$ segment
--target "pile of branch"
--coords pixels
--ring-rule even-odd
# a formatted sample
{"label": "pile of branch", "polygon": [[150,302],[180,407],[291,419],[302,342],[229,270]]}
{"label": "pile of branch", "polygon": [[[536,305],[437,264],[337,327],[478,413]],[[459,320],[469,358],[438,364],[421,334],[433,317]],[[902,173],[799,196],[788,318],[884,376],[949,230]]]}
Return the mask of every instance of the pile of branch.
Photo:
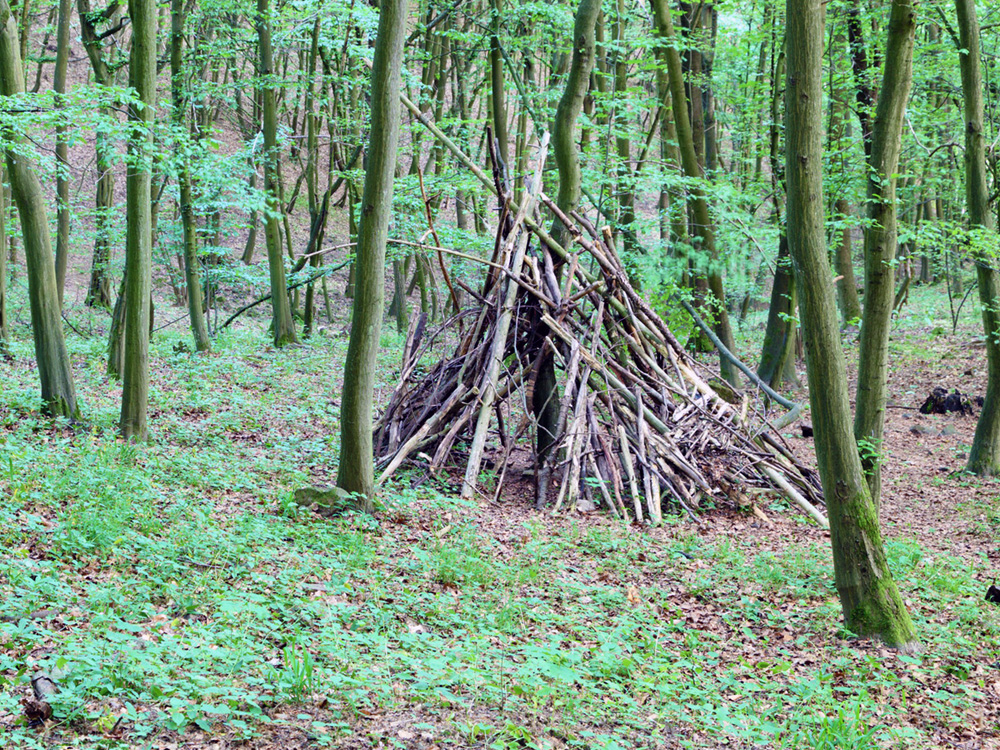
{"label": "pile of branch", "polygon": [[[706,497],[746,504],[748,491],[774,491],[792,499],[823,526],[827,521],[814,505],[823,501],[818,476],[800,462],[745,395],[739,404],[728,403],[710,386],[661,318],[634,289],[615,251],[610,229],[597,230],[583,215],[566,216],[542,190],[539,169],[514,214],[500,175],[495,169],[497,193],[504,196],[495,248],[481,293],[468,290],[477,301],[427,336],[424,317],[416,320],[407,339],[400,380],[375,430],[375,449],[383,482],[409,459],[418,458],[433,475],[456,459],[466,461],[463,497],[476,493],[490,426],[495,422],[500,439],[491,459],[502,486],[517,439],[533,425],[531,402],[542,360],[553,356],[562,372],[557,433],[547,459],[534,467],[538,503],[570,508],[585,498],[622,516],[659,522],[663,507],[671,503],[690,511]],[[543,231],[533,213],[540,204],[548,209],[574,243],[568,257],[554,257],[548,241],[532,242]],[[418,366],[446,334],[462,330],[452,355],[424,371]],[[510,431],[512,416],[520,415],[519,427]],[[544,143],[537,164],[544,163]]]}

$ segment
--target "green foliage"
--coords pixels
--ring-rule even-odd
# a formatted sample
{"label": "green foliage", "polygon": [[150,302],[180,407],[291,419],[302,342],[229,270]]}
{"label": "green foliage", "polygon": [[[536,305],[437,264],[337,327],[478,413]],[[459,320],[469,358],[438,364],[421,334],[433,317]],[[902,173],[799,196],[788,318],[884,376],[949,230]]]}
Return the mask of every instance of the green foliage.
{"label": "green foliage", "polygon": [[[81,386],[93,414],[88,431],[33,416],[32,372],[25,364],[4,365],[8,386],[0,395],[0,491],[0,541],[9,552],[0,561],[0,711],[16,713],[32,667],[49,671],[61,684],[54,710],[91,747],[104,740],[117,721],[134,744],[163,731],[222,730],[247,739],[266,731],[268,722],[305,722],[318,741],[336,743],[365,712],[423,706],[439,744],[480,743],[487,747],[544,746],[554,737],[579,747],[633,747],[639,737],[655,744],[698,731],[711,742],[732,741],[789,748],[868,747],[924,742],[928,728],[907,718],[912,703],[945,724],[957,722],[983,698],[975,665],[1000,658],[1000,619],[978,596],[977,568],[898,539],[887,546],[893,570],[917,602],[913,612],[936,658],[881,657],[832,638],[840,619],[828,550],[821,543],[781,553],[753,534],[712,542],[676,523],[647,536],[608,521],[567,526],[536,522],[495,539],[478,525],[491,513],[425,489],[389,488],[380,515],[324,519],[308,511],[288,512],[289,488],[307,483],[307,470],[335,461],[337,409],[328,399],[300,397],[337,388],[330,359],[343,356],[343,342],[317,338],[311,347],[278,354],[259,352],[259,332],[236,330],[219,339],[211,357],[176,356],[173,334],[153,339],[159,376],[153,392],[154,438],[149,444],[123,445],[115,438],[116,405],[104,386],[100,348],[72,338]],[[13,746],[31,746],[32,734],[21,726],[8,737]],[[926,690],[937,679],[954,681],[954,692]],[[462,725],[443,721],[455,711],[474,717]],[[821,656],[803,666],[800,656],[809,649]],[[14,340],[20,355],[29,342]]]}

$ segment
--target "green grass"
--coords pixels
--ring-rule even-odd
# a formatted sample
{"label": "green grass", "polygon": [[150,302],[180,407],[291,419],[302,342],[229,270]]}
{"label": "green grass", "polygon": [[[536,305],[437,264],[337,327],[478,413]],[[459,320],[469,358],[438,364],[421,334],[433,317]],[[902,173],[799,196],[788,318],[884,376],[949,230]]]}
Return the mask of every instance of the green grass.
{"label": "green grass", "polygon": [[[0,399],[0,493],[0,715],[18,715],[31,673],[42,668],[59,681],[54,732],[62,746],[145,747],[173,732],[207,731],[233,742],[271,733],[276,725],[293,725],[316,746],[333,745],[346,735],[406,747],[371,718],[387,713],[410,715],[412,731],[429,733],[440,746],[545,747],[554,741],[581,748],[700,746],[729,739],[751,748],[918,747],[935,727],[959,726],[988,693],[983,665],[1000,660],[1000,619],[979,597],[979,570],[942,555],[929,560],[915,542],[894,540],[888,552],[927,648],[925,657],[900,656],[844,638],[826,544],[798,544],[776,553],[753,536],[703,537],[683,518],[649,534],[604,519],[546,525],[526,511],[495,536],[484,523],[495,511],[471,506],[436,489],[387,488],[378,516],[325,519],[295,507],[289,496],[319,468],[331,475],[337,463],[338,369],[346,342],[319,338],[308,347],[269,352],[262,330],[239,330],[221,337],[211,357],[173,353],[176,334],[155,337],[151,443],[126,446],[116,436],[118,386],[104,377],[100,342],[70,339],[87,428],[77,429],[40,417],[28,342],[15,342],[16,364],[3,366]],[[43,747],[49,740],[25,726],[5,726],[4,747]],[[383,369],[379,388],[392,388],[394,373]]]}

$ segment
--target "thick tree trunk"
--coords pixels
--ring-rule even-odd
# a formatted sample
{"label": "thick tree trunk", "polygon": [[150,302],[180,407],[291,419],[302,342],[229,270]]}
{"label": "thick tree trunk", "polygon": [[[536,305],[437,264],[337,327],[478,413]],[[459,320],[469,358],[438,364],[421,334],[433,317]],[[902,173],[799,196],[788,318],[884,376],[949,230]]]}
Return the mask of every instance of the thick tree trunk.
{"label": "thick tree trunk", "polygon": [[[64,339],[45,200],[40,182],[22,153],[7,149],[5,153],[8,175],[21,223],[27,268],[32,327],[43,401],[49,414],[76,418],[78,413],[70,362]],[[0,0],[0,95],[15,96],[24,93],[24,80],[17,26],[6,0]],[[7,133],[4,140],[9,147],[17,148],[21,140],[15,133]]]}
{"label": "thick tree trunk", "polygon": [[345,368],[341,415],[341,441],[337,485],[342,489],[363,495],[371,505],[374,489],[374,463],[372,439],[372,416],[375,367],[383,315],[385,253],[392,198],[400,124],[400,101],[401,73],[407,14],[407,0],[383,0],[380,6],[379,26],[372,71],[371,116],[368,157],[362,203],[362,215],[357,252],[355,294],[352,312],[351,332]]}
{"label": "thick tree trunk", "polygon": [[268,208],[265,218],[265,237],[268,257],[272,303],[272,330],[274,345],[279,348],[297,341],[288,296],[279,218],[278,187],[277,110],[273,81],[268,80],[274,71],[271,32],[269,0],[256,0],[256,22],[258,38],[259,70],[263,116],[264,166],[264,187]]}
{"label": "thick tree trunk", "polygon": [[869,491],[851,429],[845,361],[839,335],[830,268],[825,245],[822,136],[822,56],[825,4],[820,0],[787,0],[786,159],[788,244],[795,263],[805,337],[810,398],[818,464],[829,514],[836,583],[847,627],[861,635],[877,636],[893,647],[908,648],[914,644],[916,634],[888,568],[876,510]]}
{"label": "thick tree trunk", "polygon": [[149,383],[149,321],[151,302],[152,241],[151,234],[151,127],[155,119],[156,87],[157,12],[154,0],[130,0],[129,9],[132,32],[130,63],[130,82],[143,106],[129,108],[129,122],[133,125],[129,140],[130,166],[127,173],[125,307],[123,386],[120,429],[123,439],[145,440],[148,436],[147,414]]}
{"label": "thick tree trunk", "polygon": [[[56,140],[55,155],[58,169],[56,192],[57,216],[56,271],[56,282],[60,305],[62,307],[67,268],[70,228],[68,144],[66,137],[66,124],[61,117],[56,130]],[[68,64],[70,39],[70,20],[72,5],[71,0],[60,0],[58,10],[57,37],[57,51],[54,72],[53,88],[57,96],[66,93],[66,80]],[[61,104],[61,95],[56,101]]]}
{"label": "thick tree trunk", "polygon": [[[201,266],[198,256],[198,246],[196,220],[194,214],[189,166],[186,158],[179,166],[177,177],[179,189],[179,205],[183,236],[182,240],[186,289],[186,296],[191,328],[197,350],[202,353],[211,349],[204,311],[202,295]],[[170,57],[173,118],[177,138],[187,138],[188,128],[186,112],[187,100],[184,89],[182,64],[183,60],[185,14],[183,0],[171,0],[171,53]]]}
{"label": "thick tree trunk", "polygon": [[[958,22],[959,40],[962,50],[959,54],[964,102],[966,190],[970,226],[993,235],[995,224],[989,202],[984,129],[983,80],[981,65],[979,24],[974,0],[955,0]],[[985,336],[988,374],[986,395],[969,455],[967,470],[978,475],[1000,475],[1000,338],[1000,274],[989,265],[989,258],[984,258],[976,266],[978,286]]]}
{"label": "thick tree trunk", "polygon": [[[667,64],[675,126],[683,171],[688,178],[699,179],[703,177],[689,118],[684,81],[669,5],[666,0],[650,0],[658,34],[667,42],[658,49]],[[704,190],[696,184],[690,190],[692,213],[701,251],[715,262],[719,260],[713,226]],[[711,273],[708,279],[708,284],[714,298],[712,311],[716,333],[724,345],[731,351],[735,351],[735,343],[726,307],[722,278],[718,273]],[[736,368],[724,357],[720,357],[722,375],[728,382],[738,386],[740,382]]]}
{"label": "thick tree trunk", "polygon": [[894,265],[897,243],[896,178],[901,150],[903,122],[912,81],[912,62],[915,27],[915,11],[912,0],[892,0],[889,23],[883,78],[873,126],[868,188],[868,226],[865,232],[864,257],[865,279],[864,308],[861,327],[858,384],[854,428],[856,440],[861,445],[864,468],[876,507],[880,498],[885,403],[886,399],[888,349],[891,316],[895,292]]}

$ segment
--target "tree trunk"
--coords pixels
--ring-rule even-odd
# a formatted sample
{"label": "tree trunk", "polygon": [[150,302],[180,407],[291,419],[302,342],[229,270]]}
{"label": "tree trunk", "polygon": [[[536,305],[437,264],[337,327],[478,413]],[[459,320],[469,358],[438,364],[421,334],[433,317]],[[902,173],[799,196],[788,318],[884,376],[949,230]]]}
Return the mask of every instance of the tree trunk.
{"label": "tree trunk", "polygon": [[[667,42],[659,48],[660,54],[666,58],[675,125],[683,170],[686,176],[693,179],[703,178],[689,118],[680,58],[675,43],[674,29],[667,0],[651,0],[657,32]],[[701,246],[700,250],[715,262],[719,259],[715,241],[714,229],[709,211],[704,189],[696,184],[691,187],[690,194],[695,227]],[[724,345],[731,351],[735,351],[735,343],[725,303],[725,298],[721,276],[715,273],[709,275],[709,288],[715,298],[712,311],[716,333]],[[722,376],[732,384],[738,386],[740,381],[736,369],[726,358],[720,357]]]}
{"label": "tree trunk", "polygon": [[[841,76],[832,75],[834,88],[830,110],[829,142],[836,154],[836,167],[846,180],[855,167],[849,158],[850,143],[848,138],[850,111],[848,106],[849,88]],[[837,275],[841,277],[837,284],[839,305],[844,325],[853,320],[860,320],[862,313],[854,270],[850,225],[844,225],[835,252],[835,264]],[[834,208],[835,217],[846,222],[850,214],[850,204],[844,197],[837,197]],[[845,47],[844,35],[842,31],[834,35],[831,56],[831,66]],[[862,90],[861,98],[867,102],[867,94]],[[867,112],[862,117],[862,122],[867,124]]]}
{"label": "tree trunk", "polygon": [[273,74],[273,59],[269,0],[256,0],[256,20],[258,39],[260,90],[263,114],[264,168],[264,189],[268,208],[265,218],[265,236],[268,257],[272,303],[272,330],[274,345],[279,348],[297,341],[288,295],[280,228],[277,177],[278,156],[277,149],[277,109],[273,82],[267,79]]}
{"label": "tree trunk", "polygon": [[[55,154],[57,165],[56,203],[57,207],[56,279],[59,302],[62,307],[67,268],[70,228],[68,144],[66,137],[66,122],[60,117],[56,130],[56,141]],[[65,94],[70,42],[71,0],[60,0],[58,10],[57,37],[57,51],[54,72],[53,88],[57,96],[57,106],[61,105],[62,99],[60,95]]]}
{"label": "tree trunk", "polygon": [[130,82],[143,106],[129,108],[129,121],[133,124],[128,144],[130,163],[126,178],[127,194],[126,214],[127,218],[123,386],[120,428],[123,439],[146,440],[148,436],[147,414],[149,383],[149,321],[151,301],[151,169],[151,128],[155,120],[156,86],[157,13],[154,0],[130,0],[129,9],[132,31],[130,62]]}
{"label": "tree trunk", "polygon": [[873,127],[868,187],[868,226],[865,232],[864,256],[865,276],[864,307],[860,337],[860,353],[854,431],[859,445],[863,445],[862,458],[874,502],[878,506],[880,496],[885,404],[886,399],[888,347],[891,315],[895,292],[894,269],[897,241],[896,206],[895,193],[904,118],[912,80],[912,62],[915,27],[915,11],[911,0],[892,0],[888,30],[884,71]]}
{"label": "tree trunk", "polygon": [[[23,152],[15,152],[22,139],[13,133],[7,133],[6,142],[12,149],[5,152],[8,175],[21,223],[27,267],[32,328],[41,386],[41,392],[46,411],[52,415],[77,418],[78,412],[70,362],[64,339],[45,201],[40,183]],[[0,0],[0,95],[11,97],[24,94],[24,80],[17,26],[6,0]]]}
{"label": "tree trunk", "polygon": [[[955,0],[958,20],[959,40],[962,50],[959,55],[962,81],[965,121],[965,148],[966,192],[969,220],[972,230],[980,230],[993,237],[995,224],[989,202],[984,125],[983,80],[981,68],[980,33],[974,0]],[[1000,338],[1000,308],[1000,274],[990,266],[988,256],[977,263],[976,270],[985,336],[988,375],[985,399],[969,455],[967,470],[975,474],[986,476],[1000,474]]]}
{"label": "tree trunk", "polygon": [[[88,306],[111,307],[111,286],[108,274],[108,266],[111,255],[111,238],[114,215],[114,145],[109,134],[98,132],[95,137],[96,165],[98,178],[95,195],[95,235],[91,274],[86,301]],[[97,31],[97,24],[102,21],[116,22],[121,9],[119,4],[113,3],[103,12],[91,12],[90,0],[78,0],[78,13],[82,43],[92,65],[95,82],[103,86],[114,85],[114,76],[104,56],[105,36]]]}
{"label": "tree trunk", "polygon": [[[201,264],[198,258],[198,247],[197,230],[192,197],[191,180],[188,161],[184,158],[178,168],[179,203],[183,237],[182,241],[186,287],[186,295],[191,327],[197,351],[204,352],[211,350],[203,304],[201,282]],[[183,59],[185,13],[183,0],[171,0],[171,86],[174,124],[177,138],[188,138],[187,111],[187,99],[184,89],[182,64]]]}
{"label": "tree trunk", "polygon": [[[590,75],[594,65],[595,27],[600,8],[599,0],[581,0],[576,14],[573,33],[573,51],[570,69],[563,93],[558,104],[552,138],[559,179],[557,206],[568,215],[578,207],[582,191],[580,159],[575,136],[578,120],[589,85]],[[559,401],[553,353],[547,351],[540,360],[532,397],[532,410],[537,422],[536,445],[536,461],[540,467],[548,459],[558,429]],[[558,243],[567,244],[562,223],[556,219],[552,232]],[[544,503],[547,487],[537,487],[537,502]]]}
{"label": "tree trunk", "polygon": [[760,363],[756,374],[775,390],[784,382],[794,386],[799,386],[794,367],[795,357],[796,326],[794,320],[797,298],[794,274],[788,248],[787,237],[783,234],[779,241],[779,250],[773,284]]}
{"label": "tree trunk", "polygon": [[[625,124],[619,121],[616,129],[615,144],[618,161],[616,178],[619,204],[618,233],[624,240],[624,248],[632,254],[642,253],[642,247],[638,243],[634,225],[635,219],[635,181],[632,168],[631,145]],[[618,0],[613,30],[617,49],[614,68],[614,88],[617,101],[624,103],[628,96],[627,55],[627,44],[625,38],[625,29],[627,21],[627,13],[624,0]],[[627,107],[621,106],[616,111],[616,120],[623,120],[628,111]],[[632,281],[637,288],[641,288],[641,279],[632,273]]]}
{"label": "tree trunk", "polygon": [[815,432],[816,454],[829,515],[836,583],[847,627],[860,635],[878,636],[891,646],[909,649],[915,642],[914,629],[888,568],[876,510],[869,491],[851,429],[845,360],[839,335],[830,268],[825,245],[822,136],[822,56],[825,4],[819,0],[787,0],[786,159],[788,244],[795,263],[805,337],[811,411]]}
{"label": "tree trunk", "polygon": [[400,125],[400,101],[401,73],[407,14],[407,0],[382,0],[372,73],[371,116],[368,157],[362,201],[362,215],[357,251],[356,278],[350,338],[346,361],[342,396],[340,461],[336,484],[343,489],[365,496],[370,508],[374,491],[374,463],[372,439],[372,418],[375,367],[383,315],[385,253],[392,199]]}
{"label": "tree trunk", "polygon": [[6,220],[7,208],[5,199],[6,195],[3,185],[5,178],[3,167],[0,163],[0,355],[7,354],[10,333],[7,306],[8,247],[6,231]]}
{"label": "tree trunk", "polygon": [[[839,301],[839,305],[844,323],[861,318],[862,313],[854,271],[851,232],[850,226],[844,226],[840,231],[840,235],[835,254],[836,267],[837,275],[842,277],[837,285]],[[849,217],[850,205],[846,199],[841,198],[835,202],[835,214],[845,221]]]}

